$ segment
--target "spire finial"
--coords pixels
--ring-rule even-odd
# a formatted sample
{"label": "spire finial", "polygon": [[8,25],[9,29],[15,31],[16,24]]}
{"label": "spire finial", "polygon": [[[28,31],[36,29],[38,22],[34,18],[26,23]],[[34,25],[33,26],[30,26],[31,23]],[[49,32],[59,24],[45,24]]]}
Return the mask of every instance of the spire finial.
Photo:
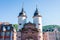
{"label": "spire finial", "polygon": [[38,8],[36,3],[36,12],[38,12]]}
{"label": "spire finial", "polygon": [[24,8],[24,1],[22,4],[22,8]]}
{"label": "spire finial", "polygon": [[37,8],[37,3],[36,5],[36,10]]}
{"label": "spire finial", "polygon": [[24,1],[22,4],[22,13],[24,10]]}

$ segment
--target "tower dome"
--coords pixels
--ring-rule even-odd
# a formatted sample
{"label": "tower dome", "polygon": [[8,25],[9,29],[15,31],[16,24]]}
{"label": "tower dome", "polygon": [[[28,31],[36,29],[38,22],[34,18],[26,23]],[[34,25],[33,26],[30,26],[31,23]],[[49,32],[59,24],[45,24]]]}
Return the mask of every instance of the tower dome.
{"label": "tower dome", "polygon": [[38,35],[38,36],[42,37],[37,39],[39,40],[43,40],[42,28],[42,17],[39,12],[37,8],[37,6],[34,14],[33,17],[33,23],[36,24],[36,28],[39,30]]}
{"label": "tower dome", "polygon": [[38,10],[36,6],[36,10],[33,17],[37,17],[35,16],[40,17],[42,16],[40,15]]}
{"label": "tower dome", "polygon": [[23,10],[25,9],[23,7],[21,11],[18,16],[18,17],[22,16],[23,17],[27,17],[25,13],[27,13]]}
{"label": "tower dome", "polygon": [[22,9],[18,16],[18,25],[19,23],[18,31],[21,29],[26,22],[26,19],[27,17],[25,13],[24,8],[23,7]]}

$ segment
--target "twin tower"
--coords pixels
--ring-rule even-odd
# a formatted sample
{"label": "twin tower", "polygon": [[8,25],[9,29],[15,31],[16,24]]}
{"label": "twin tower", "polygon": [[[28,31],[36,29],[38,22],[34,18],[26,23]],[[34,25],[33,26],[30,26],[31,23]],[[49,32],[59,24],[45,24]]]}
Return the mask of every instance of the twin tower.
{"label": "twin tower", "polygon": [[[41,29],[42,29],[42,17],[39,12],[37,8],[36,9],[33,16],[33,23],[36,24],[36,28]],[[27,17],[25,12],[23,7],[22,9],[18,16],[18,23],[19,25],[18,30],[22,28],[26,22]]]}
{"label": "twin tower", "polygon": [[[37,8],[36,9],[33,16],[33,23],[31,24],[35,24],[37,29],[39,30],[38,34],[39,40],[43,40],[42,29],[42,17],[39,12]],[[23,29],[25,22],[26,24],[26,19],[27,17],[23,8],[22,9],[18,16],[18,22],[19,26],[18,27],[18,32],[22,27]],[[41,37],[41,38],[40,39],[40,37]]]}

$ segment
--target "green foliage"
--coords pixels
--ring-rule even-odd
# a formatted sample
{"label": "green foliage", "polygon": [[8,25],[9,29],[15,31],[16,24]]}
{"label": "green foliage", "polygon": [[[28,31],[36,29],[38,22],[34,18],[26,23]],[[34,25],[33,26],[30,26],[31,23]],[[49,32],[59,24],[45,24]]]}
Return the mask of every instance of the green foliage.
{"label": "green foliage", "polygon": [[47,26],[43,26],[43,32],[46,32],[47,30],[52,31],[53,31],[53,30],[55,27],[59,29],[60,31],[60,26],[58,25],[45,25]]}
{"label": "green foliage", "polygon": [[18,29],[18,24],[13,24],[13,26],[17,31]]}
{"label": "green foliage", "polygon": [[[45,25],[47,26],[43,26],[43,32],[46,32],[47,30],[52,31],[53,31],[53,30],[55,27],[58,28],[59,32],[60,30],[60,26],[58,25]],[[13,26],[17,31],[18,29],[18,24],[13,24]]]}

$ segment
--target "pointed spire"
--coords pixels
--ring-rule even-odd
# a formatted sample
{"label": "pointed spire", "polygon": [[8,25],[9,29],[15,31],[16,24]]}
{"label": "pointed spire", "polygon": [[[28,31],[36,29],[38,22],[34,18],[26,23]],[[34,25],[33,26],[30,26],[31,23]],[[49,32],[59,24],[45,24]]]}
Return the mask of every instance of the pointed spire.
{"label": "pointed spire", "polygon": [[21,12],[20,12],[18,17],[21,16],[27,17],[26,16],[23,6],[24,6],[24,2],[22,5],[22,9]]}
{"label": "pointed spire", "polygon": [[24,12],[24,6],[23,8],[24,4],[23,2],[22,7],[22,11],[20,12]]}
{"label": "pointed spire", "polygon": [[22,14],[24,12],[24,8],[22,6],[22,12],[21,10]]}
{"label": "pointed spire", "polygon": [[36,11],[34,12],[38,13],[38,9],[36,4]]}
{"label": "pointed spire", "polygon": [[33,17],[37,16],[40,17],[42,16],[40,15],[36,4],[36,10]]}

